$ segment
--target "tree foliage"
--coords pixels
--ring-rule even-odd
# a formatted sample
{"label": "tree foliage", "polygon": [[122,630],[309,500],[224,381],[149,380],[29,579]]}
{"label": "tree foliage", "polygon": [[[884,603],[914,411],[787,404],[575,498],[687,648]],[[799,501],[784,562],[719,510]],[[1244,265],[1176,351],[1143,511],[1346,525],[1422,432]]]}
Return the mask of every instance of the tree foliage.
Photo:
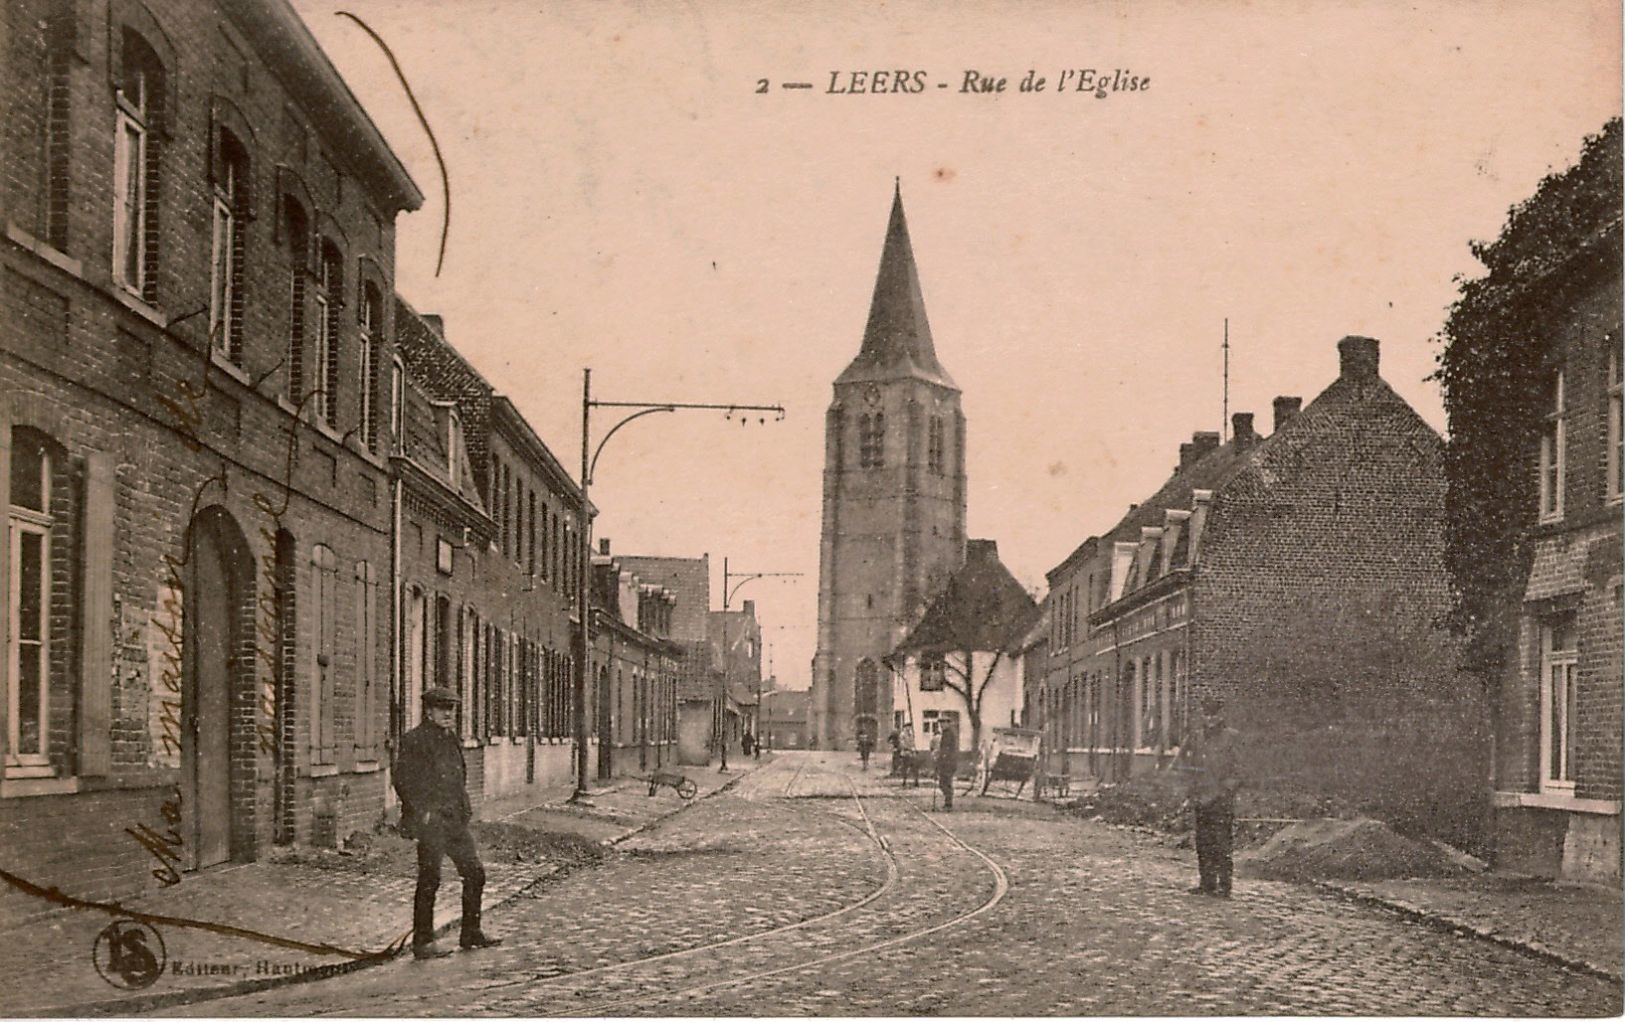
{"label": "tree foliage", "polygon": [[1565,298],[1600,272],[1618,273],[1622,206],[1621,121],[1616,117],[1587,141],[1576,165],[1545,178],[1532,196],[1512,208],[1499,238],[1491,243],[1474,242],[1470,248],[1488,272],[1463,282],[1443,330],[1437,370],[1449,423],[1450,442],[1446,454],[1446,560],[1456,593],[1452,627],[1469,638],[1469,663],[1487,670],[1503,659],[1514,630],[1508,627],[1533,554],[1525,535],[1536,518],[1536,480],[1532,461],[1547,396],[1542,384],[1557,364],[1556,340]]}

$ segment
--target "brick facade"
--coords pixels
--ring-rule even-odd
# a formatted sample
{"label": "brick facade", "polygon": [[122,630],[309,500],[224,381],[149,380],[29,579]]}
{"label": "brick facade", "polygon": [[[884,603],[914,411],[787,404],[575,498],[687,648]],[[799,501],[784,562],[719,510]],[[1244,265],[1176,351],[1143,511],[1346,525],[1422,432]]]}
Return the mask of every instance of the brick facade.
{"label": "brick facade", "polygon": [[[636,570],[632,563],[662,560],[651,558],[624,559],[610,555],[608,540],[600,540],[600,554],[594,557],[594,671],[593,702],[599,779],[620,775],[645,775],[677,761],[679,726],[678,679],[685,648],[670,638],[679,613],[680,595]],[[650,565],[658,576],[660,567]]]}
{"label": "brick facade", "polygon": [[447,343],[439,318],[417,314],[404,300],[397,300],[397,327],[407,386],[404,439],[393,460],[402,481],[400,681],[394,718],[397,734],[416,725],[421,715],[420,692],[438,684],[457,690],[462,698],[459,722],[473,800],[510,794],[532,785],[562,784],[573,776],[576,525],[581,493],[507,398],[497,392]]}
{"label": "brick facade", "polygon": [[[0,807],[9,870],[80,896],[123,897],[216,861],[252,859],[273,842],[325,840],[371,824],[383,811],[385,763],[370,717],[383,712],[382,692],[363,680],[388,678],[389,629],[361,634],[362,607],[387,614],[383,578],[389,565],[388,424],[380,421],[379,367],[387,365],[395,216],[422,198],[291,10],[281,3],[231,3],[205,12],[165,0],[21,0],[0,14],[0,125],[0,301],[8,326],[0,343],[0,501],[29,558],[46,560],[50,580],[6,587],[0,621],[48,590],[43,645],[25,628],[4,641],[45,659],[42,714],[30,675],[5,679],[28,695],[0,737],[7,753]],[[126,832],[145,828],[168,850],[161,861]],[[38,907],[11,892],[0,897],[7,919]],[[49,479],[48,507],[34,509],[41,466]],[[323,366],[292,372],[325,343]]]}
{"label": "brick facade", "polygon": [[1443,560],[1443,443],[1437,434],[1379,377],[1377,341],[1350,337],[1339,343],[1340,377],[1305,409],[1296,398],[1277,398],[1274,433],[1256,434],[1250,414],[1237,414],[1230,442],[1200,432],[1180,450],[1180,464],[1164,486],[1103,536],[1092,537],[1050,574],[1049,633],[1039,699],[1051,748],[1067,748],[1066,770],[1118,780],[1172,761],[1204,695],[1227,701],[1230,721],[1247,735],[1254,780],[1331,791],[1391,811],[1416,826],[1462,827],[1447,821],[1473,817],[1480,737],[1475,693],[1456,679],[1454,644],[1436,625],[1450,605]]}
{"label": "brick facade", "polygon": [[[1560,279],[1532,280],[1531,286],[1551,292],[1549,336],[1552,372],[1563,374],[1561,503],[1556,514],[1532,514],[1525,537],[1533,556],[1509,627],[1515,630],[1514,653],[1497,678],[1495,789],[1498,865],[1535,874],[1617,884],[1622,874],[1620,826],[1622,758],[1622,576],[1619,375],[1622,312],[1618,220],[1612,230],[1555,275]],[[1508,466],[1508,471],[1540,472],[1540,449],[1531,444],[1522,465]],[[1563,698],[1565,683],[1573,688],[1572,700]]]}

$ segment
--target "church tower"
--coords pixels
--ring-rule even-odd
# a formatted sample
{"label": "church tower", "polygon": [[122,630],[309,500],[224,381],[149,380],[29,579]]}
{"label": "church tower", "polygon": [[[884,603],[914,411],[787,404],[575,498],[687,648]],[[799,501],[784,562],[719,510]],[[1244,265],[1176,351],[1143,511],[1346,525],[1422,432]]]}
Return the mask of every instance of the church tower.
{"label": "church tower", "polygon": [[882,660],[908,632],[937,591],[963,562],[966,543],[965,423],[957,385],[936,357],[898,186],[894,198],[861,350],[835,381],[826,423],[817,648],[813,662],[811,726],[821,748],[852,748],[858,727],[869,728],[879,744],[894,727],[892,674]]}

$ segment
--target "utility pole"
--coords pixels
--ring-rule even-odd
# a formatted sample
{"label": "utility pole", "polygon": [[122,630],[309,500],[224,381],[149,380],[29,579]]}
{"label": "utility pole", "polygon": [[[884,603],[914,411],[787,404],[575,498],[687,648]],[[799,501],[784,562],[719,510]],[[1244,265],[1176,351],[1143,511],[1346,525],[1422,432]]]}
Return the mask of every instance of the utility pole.
{"label": "utility pole", "polygon": [[1228,336],[1228,318],[1225,316],[1224,323],[1222,348],[1223,356],[1223,387],[1221,429],[1220,433],[1221,443],[1227,441],[1230,420],[1228,410],[1229,359],[1230,347]]}
{"label": "utility pole", "polygon": [[[746,423],[750,412],[772,413],[776,422],[786,418],[783,406],[739,404],[594,400],[591,395],[591,368],[583,370],[580,492],[580,539],[577,550],[579,560],[576,593],[578,615],[576,643],[577,651],[573,689],[576,753],[576,788],[570,800],[574,804],[591,805],[588,777],[587,683],[591,675],[591,639],[588,577],[591,573],[592,515],[588,494],[597,460],[607,442],[625,425],[644,416],[681,410],[705,410],[724,411],[729,419],[740,413],[742,425]],[[594,408],[617,408],[631,410],[607,431],[594,449],[591,445],[591,413]],[[764,414],[758,418],[759,424],[768,421]]]}

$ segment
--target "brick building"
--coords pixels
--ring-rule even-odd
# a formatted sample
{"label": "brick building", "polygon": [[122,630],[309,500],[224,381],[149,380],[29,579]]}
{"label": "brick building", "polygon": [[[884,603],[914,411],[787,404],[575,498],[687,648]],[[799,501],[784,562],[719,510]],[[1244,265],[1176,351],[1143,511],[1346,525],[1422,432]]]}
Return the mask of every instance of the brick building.
{"label": "brick building", "polygon": [[1214,433],[1194,433],[1165,484],[1102,536],[1090,537],[1050,573],[1045,681],[1040,697],[1048,746],[1067,749],[1066,771],[1117,780],[1168,762],[1181,746],[1199,700],[1210,693],[1228,701],[1230,721],[1246,735],[1251,781],[1337,792],[1414,824],[1448,826],[1482,778],[1473,693],[1457,679],[1453,642],[1436,626],[1450,606],[1443,560],[1443,445],[1439,436],[1378,376],[1378,341],[1349,336],[1339,342],[1340,376],[1305,408],[1297,398],[1276,398],[1273,434],[1257,435],[1251,414],[1236,414],[1228,443]]}
{"label": "brick building", "polygon": [[762,683],[762,627],[755,614],[754,600],[744,600],[739,610],[712,611],[708,616],[708,655],[715,695],[713,727],[717,742],[725,745],[731,753],[737,754],[743,734],[756,727],[756,695]]}
{"label": "brick building", "polygon": [[881,664],[964,559],[966,536],[966,426],[957,385],[936,356],[899,190],[894,198],[860,352],[833,382],[834,396],[827,412],[821,535],[817,647],[812,666],[812,729],[822,748],[850,748],[859,717],[887,720],[892,716],[891,687]]}
{"label": "brick building", "polygon": [[1618,884],[1621,876],[1622,483],[1621,342],[1621,128],[1617,119],[1589,142],[1579,164],[1544,181],[1533,197],[1515,209],[1498,241],[1475,250],[1488,272],[1465,286],[1446,331],[1450,343],[1441,358],[1454,446],[1450,465],[1452,565],[1472,629],[1473,666],[1492,692],[1495,726],[1494,795],[1496,864],[1522,872]]}
{"label": "brick building", "polygon": [[720,674],[712,671],[708,635],[710,612],[708,553],[695,558],[617,555],[619,562],[649,584],[659,585],[675,597],[667,639],[679,646],[683,654],[677,666],[677,754],[679,763],[690,765],[708,764],[715,751],[716,702],[719,697]]}
{"label": "brick building", "polygon": [[794,750],[807,748],[809,739],[808,715],[810,708],[810,693],[805,690],[779,690],[763,693],[761,711],[761,732],[764,750]]}
{"label": "brick building", "polygon": [[[395,215],[421,205],[419,190],[285,1],[239,0],[204,7],[175,0],[16,1],[0,12],[0,303],[7,326],[0,340],[0,504],[8,508],[8,542],[0,546],[0,642],[6,653],[0,820],[8,870],[86,898],[124,897],[216,862],[253,859],[272,843],[330,839],[375,820],[385,802],[384,685],[390,662],[386,579],[391,557],[388,455],[394,443],[382,368],[390,363]],[[2,894],[0,913],[9,918],[38,909],[20,894]]]}
{"label": "brick building", "polygon": [[643,578],[627,561],[611,555],[609,539],[600,538],[598,554],[593,558],[593,603],[594,673],[592,717],[596,736],[598,777],[606,780],[615,775],[646,774],[676,761],[678,721],[678,676],[685,648],[669,638],[677,613],[678,593]]}
{"label": "brick building", "polygon": [[528,785],[561,783],[573,777],[573,681],[575,525],[581,498],[579,490],[508,398],[495,391],[447,342],[440,318],[420,315],[397,297],[396,328],[405,393],[403,438],[393,461],[401,486],[398,588],[399,643],[391,734],[397,736],[421,720],[421,692],[439,684],[463,695],[458,724],[464,744],[473,799],[514,793]]}

